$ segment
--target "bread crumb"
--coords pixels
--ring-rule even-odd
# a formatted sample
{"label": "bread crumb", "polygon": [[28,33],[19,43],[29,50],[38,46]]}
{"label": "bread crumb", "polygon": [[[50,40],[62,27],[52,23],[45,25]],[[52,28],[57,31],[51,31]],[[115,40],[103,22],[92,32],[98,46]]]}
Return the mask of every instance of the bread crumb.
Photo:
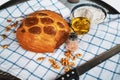
{"label": "bread crumb", "polygon": [[76,57],[74,56],[71,58],[74,62],[76,59]]}
{"label": "bread crumb", "polygon": [[70,71],[71,68],[68,66],[64,67],[64,69],[65,73],[69,71]]}
{"label": "bread crumb", "polygon": [[6,32],[10,31],[11,30],[11,26],[10,25],[6,27]]}
{"label": "bread crumb", "polygon": [[64,66],[68,66],[69,64],[69,60],[66,58],[61,58],[61,64]]}
{"label": "bread crumb", "polygon": [[41,57],[37,58],[37,61],[40,61],[45,59],[45,57]]}
{"label": "bread crumb", "polygon": [[4,34],[3,34],[0,36],[4,39],[8,37]]}
{"label": "bread crumb", "polygon": [[75,67],[75,63],[73,62],[69,62],[69,66],[73,67],[74,65]]}
{"label": "bread crumb", "polygon": [[7,49],[9,45],[7,44],[0,46],[5,49],[6,47]]}
{"label": "bread crumb", "polygon": [[12,20],[11,19],[7,19],[7,22],[11,22]]}
{"label": "bread crumb", "polygon": [[67,58],[72,58],[72,54],[71,51],[67,51],[66,50],[65,55]]}
{"label": "bread crumb", "polygon": [[18,21],[17,21],[10,26],[15,27],[18,25]]}
{"label": "bread crumb", "polygon": [[[64,70],[65,73],[69,71],[70,69],[71,71],[71,68],[75,66],[75,62],[73,61],[77,60],[75,59],[80,57],[83,55],[80,53],[74,54],[70,51],[67,51],[64,53],[65,57],[62,57],[60,61],[61,62],[59,62],[52,58],[49,58],[48,60],[50,63],[53,69],[60,69],[60,65],[58,64],[61,64],[63,66]],[[43,60],[46,58],[44,57],[41,57],[37,58],[37,61]],[[71,60],[72,60],[72,61],[71,62]]]}
{"label": "bread crumb", "polygon": [[79,53],[75,54],[76,59],[77,58],[79,58],[83,55]]}
{"label": "bread crumb", "polygon": [[55,64],[51,66],[55,69],[60,69],[60,66],[57,64]]}
{"label": "bread crumb", "polygon": [[50,58],[49,61],[54,69],[60,69],[60,67],[57,62],[53,59]]}

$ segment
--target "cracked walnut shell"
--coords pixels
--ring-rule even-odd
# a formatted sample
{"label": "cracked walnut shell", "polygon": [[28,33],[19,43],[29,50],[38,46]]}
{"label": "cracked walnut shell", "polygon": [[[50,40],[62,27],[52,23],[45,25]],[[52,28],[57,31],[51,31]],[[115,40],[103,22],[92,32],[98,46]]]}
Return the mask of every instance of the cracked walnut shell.
{"label": "cracked walnut shell", "polygon": [[21,24],[19,28],[17,29],[16,34],[17,39],[21,47],[27,50],[40,53],[50,52],[54,52],[55,49],[59,48],[59,46],[60,46],[67,40],[69,32],[70,32],[70,28],[68,24],[63,18],[62,16],[61,16],[57,13],[53,11],[47,10],[39,10],[41,11],[37,11],[28,15],[27,17],[23,19]]}

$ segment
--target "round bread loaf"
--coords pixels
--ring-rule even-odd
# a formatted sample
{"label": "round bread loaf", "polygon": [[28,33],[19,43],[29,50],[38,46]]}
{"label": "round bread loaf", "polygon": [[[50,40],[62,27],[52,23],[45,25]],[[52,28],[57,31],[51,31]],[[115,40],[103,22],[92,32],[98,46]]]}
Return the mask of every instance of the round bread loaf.
{"label": "round bread loaf", "polygon": [[70,30],[70,28],[66,21],[57,13],[53,11],[47,10],[39,10],[41,11],[37,11],[28,15],[25,19],[23,19],[21,24],[19,28],[17,29],[16,33],[16,37],[21,47],[27,50],[40,53],[50,52],[54,52],[55,48],[56,49],[66,41],[68,37]]}

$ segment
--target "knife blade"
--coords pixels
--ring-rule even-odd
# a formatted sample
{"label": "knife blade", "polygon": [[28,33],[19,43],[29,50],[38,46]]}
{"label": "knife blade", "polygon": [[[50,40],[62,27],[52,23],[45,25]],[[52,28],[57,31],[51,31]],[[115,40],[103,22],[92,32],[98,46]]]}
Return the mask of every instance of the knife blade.
{"label": "knife blade", "polygon": [[110,5],[100,0],[89,0],[107,9],[109,11],[106,13],[111,14],[120,14],[117,10]]}
{"label": "knife blade", "polygon": [[79,76],[83,74],[91,69],[101,63],[113,56],[119,53],[120,51],[120,44],[117,45],[106,51],[102,53],[94,58],[83,64],[82,65],[75,68],[71,70],[65,74],[56,79],[57,80],[79,80]]}
{"label": "knife blade", "polygon": [[22,3],[26,1],[30,1],[28,0],[11,0],[7,2],[0,6],[0,10],[4,9],[17,4]]}

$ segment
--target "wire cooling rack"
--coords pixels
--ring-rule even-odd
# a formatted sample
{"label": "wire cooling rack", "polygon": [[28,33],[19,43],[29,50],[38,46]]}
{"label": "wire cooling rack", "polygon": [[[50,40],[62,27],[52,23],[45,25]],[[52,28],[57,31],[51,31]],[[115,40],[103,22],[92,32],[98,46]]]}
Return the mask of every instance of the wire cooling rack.
{"label": "wire cooling rack", "polygon": [[[14,23],[20,16],[23,16],[35,11],[45,9],[52,10],[59,13],[65,18],[69,17],[70,11],[69,9],[62,4],[57,0],[32,0],[18,5],[16,5],[7,9],[0,11],[0,32],[1,36],[3,34],[7,35],[7,38],[3,39],[4,38],[0,37],[0,45],[3,46],[1,45],[9,44],[8,48],[4,49],[1,47],[0,48],[0,69],[12,74],[13,75],[21,79],[22,80],[53,80],[60,76],[60,75],[64,73],[64,69],[62,65],[60,65],[60,69],[57,70],[52,68],[51,64],[48,61],[49,58],[55,59],[59,64],[61,58],[64,57],[64,51],[66,50],[64,46],[64,43],[63,45],[58,48],[60,49],[55,50],[54,53],[38,54],[37,54],[33,52],[27,51],[21,48],[18,43],[15,36],[14,29],[9,30],[11,31],[6,32],[6,26],[10,25],[11,24],[7,22],[7,19],[11,19],[13,21],[10,23]],[[107,15],[105,22],[102,23],[98,25],[93,25],[90,30],[89,33],[78,37],[79,47],[79,49],[74,53],[81,53],[82,55],[82,57],[75,60],[75,67],[81,65],[81,64],[86,62],[97,55],[116,45],[116,44],[120,44],[120,15],[118,14],[114,15]],[[120,54],[119,54],[117,55],[116,55],[106,61],[95,67],[81,76],[80,75],[80,80],[120,80]],[[41,61],[37,61],[37,57],[38,59],[40,57],[46,57],[46,59]]]}

